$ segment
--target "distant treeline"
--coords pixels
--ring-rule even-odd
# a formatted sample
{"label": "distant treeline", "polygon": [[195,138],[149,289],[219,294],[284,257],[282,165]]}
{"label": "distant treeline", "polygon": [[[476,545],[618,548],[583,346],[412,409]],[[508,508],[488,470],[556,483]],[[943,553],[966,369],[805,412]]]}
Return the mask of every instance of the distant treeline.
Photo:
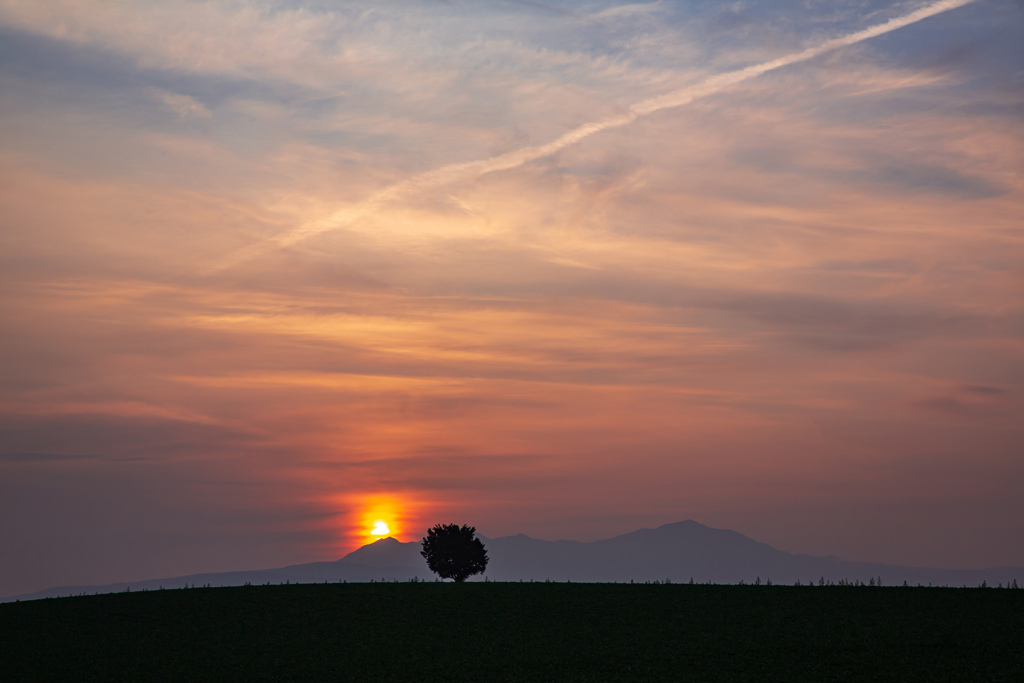
{"label": "distant treeline", "polygon": [[[247,582],[239,587],[305,585],[356,584],[365,583],[443,583],[441,579],[428,580],[416,577],[404,580],[382,578],[363,582],[350,582],[346,580],[317,582],[292,582],[288,580],[276,583],[268,582],[257,584]],[[827,580],[821,576],[817,582],[794,582],[793,587],[883,587],[882,577],[871,577],[867,583],[856,579]],[[762,586],[769,587],[782,584],[774,584],[769,577],[763,581],[759,576],[749,584],[742,580],[735,584],[707,582],[698,583],[692,578],[685,585],[722,586]],[[483,583],[564,583],[569,584],[584,583],[590,585],[610,585],[601,583],[542,580],[521,580],[513,582],[505,582],[491,581],[485,577]],[[917,588],[972,588],[965,585],[957,586],[925,584],[909,584],[905,580],[901,585],[888,587]],[[1021,589],[1016,579],[1005,584],[1000,582],[995,586],[990,586],[987,581],[983,581],[975,588]],[[104,595],[109,593],[83,591],[64,595],[56,595],[38,599],[47,600],[60,598]],[[628,585],[669,585],[675,583],[669,578],[661,580],[630,581]],[[155,589],[143,588],[135,592],[196,589],[196,583],[187,584],[176,588],[165,588],[161,586]],[[207,582],[198,587],[203,589],[216,588]],[[117,592],[132,593],[130,585]],[[22,602],[19,598],[12,602]]]}

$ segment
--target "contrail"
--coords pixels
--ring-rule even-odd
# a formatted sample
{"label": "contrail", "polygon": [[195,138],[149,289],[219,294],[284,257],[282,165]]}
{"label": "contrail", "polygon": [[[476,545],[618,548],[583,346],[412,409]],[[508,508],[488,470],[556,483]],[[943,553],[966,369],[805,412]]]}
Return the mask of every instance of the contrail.
{"label": "contrail", "polygon": [[624,126],[642,117],[658,111],[682,106],[768,72],[891,32],[935,15],[970,4],[976,0],[940,0],[908,14],[848,35],[832,39],[813,47],[746,68],[713,76],[700,83],[635,103],[625,113],[584,124],[543,145],[526,147],[486,159],[447,165],[400,182],[381,190],[359,203],[318,220],[307,223],[269,242],[258,243],[233,253],[219,267],[225,268],[247,260],[270,249],[284,247],[353,222],[370,211],[374,206],[467,178],[472,178],[496,171],[511,169],[551,155],[601,131]]}

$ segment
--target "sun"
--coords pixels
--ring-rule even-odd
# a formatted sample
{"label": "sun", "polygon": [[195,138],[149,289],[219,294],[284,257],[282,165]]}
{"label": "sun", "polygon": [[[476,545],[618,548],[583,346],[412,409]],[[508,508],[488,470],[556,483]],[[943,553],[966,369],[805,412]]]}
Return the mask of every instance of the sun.
{"label": "sun", "polygon": [[371,535],[381,538],[389,536],[390,532],[389,528],[386,522],[382,520],[376,520],[373,527],[370,532]]}

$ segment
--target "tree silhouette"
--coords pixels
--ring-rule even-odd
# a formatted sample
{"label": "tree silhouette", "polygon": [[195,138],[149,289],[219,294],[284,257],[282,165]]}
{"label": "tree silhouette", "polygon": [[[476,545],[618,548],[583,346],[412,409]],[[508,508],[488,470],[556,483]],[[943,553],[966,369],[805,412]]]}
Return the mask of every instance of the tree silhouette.
{"label": "tree silhouette", "polygon": [[453,579],[457,582],[464,582],[469,576],[484,572],[488,561],[486,551],[482,542],[475,537],[476,528],[465,525],[460,527],[456,524],[439,524],[428,530],[427,536],[423,538],[421,555],[425,558],[429,569],[440,577]]}

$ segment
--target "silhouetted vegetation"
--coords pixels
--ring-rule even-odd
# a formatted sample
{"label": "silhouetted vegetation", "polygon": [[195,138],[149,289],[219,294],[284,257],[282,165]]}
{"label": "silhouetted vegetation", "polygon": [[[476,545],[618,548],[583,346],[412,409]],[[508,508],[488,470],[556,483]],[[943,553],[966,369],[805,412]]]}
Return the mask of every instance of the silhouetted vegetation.
{"label": "silhouetted vegetation", "polygon": [[461,584],[470,576],[481,573],[485,570],[488,560],[483,543],[475,537],[476,528],[465,525],[449,524],[445,525],[439,524],[428,530],[427,536],[422,539],[422,549],[421,554],[425,559],[430,570],[442,578],[450,578]]}
{"label": "silhouetted vegetation", "polygon": [[301,681],[324,680],[435,681],[592,681],[615,680],[678,681],[862,680],[867,681],[1024,681],[1024,591],[989,588],[862,588],[687,584],[467,583],[456,587],[444,582],[390,583],[381,582],[148,591],[0,604],[0,681]]}

